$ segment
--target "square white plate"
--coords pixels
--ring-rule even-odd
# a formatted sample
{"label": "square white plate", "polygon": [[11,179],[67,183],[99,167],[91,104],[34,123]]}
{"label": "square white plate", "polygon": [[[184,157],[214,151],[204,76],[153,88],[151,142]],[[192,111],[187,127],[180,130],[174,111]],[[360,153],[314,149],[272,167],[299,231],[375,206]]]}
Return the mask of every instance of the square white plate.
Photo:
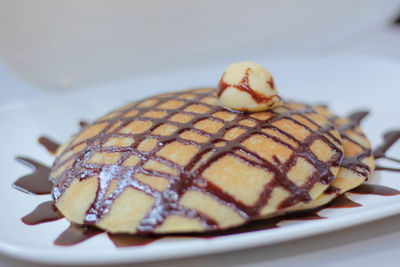
{"label": "square white plate", "polygon": [[[0,181],[0,208],[1,212],[0,243],[0,252],[15,257],[37,262],[73,264],[139,262],[213,253],[251,247],[285,241],[330,231],[374,220],[400,212],[400,196],[385,197],[373,195],[349,195],[352,199],[362,204],[362,207],[343,209],[327,209],[319,213],[328,219],[285,223],[280,228],[207,239],[181,239],[161,240],[145,246],[115,248],[104,233],[75,246],[67,247],[54,246],[53,241],[69,224],[65,219],[33,226],[26,225],[19,220],[42,202],[49,200],[51,196],[36,196],[25,194],[12,188],[11,184],[20,176],[28,174],[31,170],[13,160],[16,155],[25,155],[50,165],[53,159],[37,142],[38,136],[45,134],[61,142],[78,130],[78,121],[83,119],[90,121],[125,103],[161,92],[205,86],[215,86],[226,65],[210,69],[194,70],[109,84],[104,84],[80,91],[42,99],[2,109],[0,113],[0,146],[2,150],[0,157],[1,168],[3,172]],[[309,103],[326,103],[337,114],[344,115],[351,111],[367,108],[371,113],[361,126],[375,147],[382,142],[381,135],[386,129],[400,128],[400,106],[398,102],[400,98],[400,65],[391,62],[367,58],[342,57],[297,59],[260,63],[269,68],[275,77],[278,90],[284,97],[303,101]],[[369,179],[371,183],[389,186],[400,190],[400,173],[388,172],[378,172]],[[387,153],[395,157],[400,155],[400,142]],[[388,166],[394,166],[387,162],[381,162]]]}

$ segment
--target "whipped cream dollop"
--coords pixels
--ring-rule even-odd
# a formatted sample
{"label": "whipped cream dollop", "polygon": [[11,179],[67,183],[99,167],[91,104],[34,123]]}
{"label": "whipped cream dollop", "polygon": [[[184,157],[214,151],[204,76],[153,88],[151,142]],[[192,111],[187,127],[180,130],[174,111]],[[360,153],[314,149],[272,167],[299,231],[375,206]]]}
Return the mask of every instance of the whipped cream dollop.
{"label": "whipped cream dollop", "polygon": [[229,65],[228,67],[222,76],[218,86],[218,101],[220,105],[233,110],[254,112],[267,110],[282,104],[282,100],[278,95],[273,78],[270,72],[261,65],[253,62],[242,62]]}

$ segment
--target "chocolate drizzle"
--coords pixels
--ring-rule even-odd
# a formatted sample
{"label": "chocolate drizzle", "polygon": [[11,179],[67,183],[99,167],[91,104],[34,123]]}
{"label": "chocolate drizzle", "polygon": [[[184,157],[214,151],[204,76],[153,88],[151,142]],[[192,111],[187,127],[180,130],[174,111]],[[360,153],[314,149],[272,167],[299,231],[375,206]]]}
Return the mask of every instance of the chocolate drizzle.
{"label": "chocolate drizzle", "polygon": [[365,183],[351,190],[350,192],[356,194],[370,194],[384,196],[390,196],[399,195],[400,193],[400,191],[397,190],[392,188],[380,185],[376,185],[368,184]]}
{"label": "chocolate drizzle", "polygon": [[[367,147],[348,135],[346,131],[350,130],[354,132],[361,122],[369,113],[368,111],[359,111],[350,114],[346,117],[349,119],[349,122],[338,126],[337,129],[343,139],[345,139],[360,147],[363,152],[358,154],[354,156],[345,156],[341,163],[341,167],[352,171],[360,176],[364,177],[364,179],[367,179],[369,175],[372,170],[370,168],[367,164],[362,161],[368,157],[372,157],[371,149]],[[330,118],[332,122],[339,117],[334,116]]]}
{"label": "chocolate drizzle", "polygon": [[40,224],[40,223],[58,220],[59,219],[64,218],[64,217],[58,210],[55,206],[53,201],[48,201],[43,203],[42,203],[37,207],[32,212],[25,216],[21,219],[25,224],[32,225]]}
{"label": "chocolate drizzle", "polygon": [[329,203],[325,206],[328,208],[351,208],[358,207],[362,206],[362,205],[348,198],[346,194],[342,194],[334,199]]}
{"label": "chocolate drizzle", "polygon": [[[275,103],[270,101],[274,98],[281,99],[278,95],[274,95],[269,97],[252,89],[249,83],[249,73],[251,69],[249,67],[246,71],[244,76],[241,82],[237,84],[229,84],[224,81],[224,79],[225,73],[224,73],[219,82],[217,96],[220,97],[228,87],[234,87],[240,91],[244,92],[249,94],[255,102],[259,104],[263,103],[267,103],[271,102],[272,104],[271,105]],[[271,88],[275,88],[275,86],[273,78],[272,77],[266,82]]]}
{"label": "chocolate drizzle", "polygon": [[353,112],[346,117],[352,121],[354,126],[360,125],[361,121],[369,114],[369,111],[356,111],[358,112]]}
{"label": "chocolate drizzle", "polygon": [[49,153],[54,154],[55,154],[57,150],[60,146],[58,143],[49,138],[45,136],[41,136],[38,140],[38,142],[46,148]]}
{"label": "chocolate drizzle", "polygon": [[86,121],[82,120],[78,122],[80,123],[79,124],[81,128],[85,128],[90,124]]}
{"label": "chocolate drizzle", "polygon": [[[386,153],[389,149],[391,147],[400,139],[400,130],[393,130],[384,134],[383,137],[384,141],[382,145],[378,146],[373,152],[375,159],[385,159],[396,163],[400,163],[400,159],[396,159],[391,157],[386,156]],[[378,170],[400,172],[400,168],[394,168],[377,165],[375,169]]]}
{"label": "chocolate drizzle", "polygon": [[111,240],[116,247],[123,247],[140,246],[147,245],[161,239],[165,238],[164,236],[160,235],[139,235],[119,234],[113,234],[107,233],[108,238]]}
{"label": "chocolate drizzle", "polygon": [[27,175],[20,178],[15,182],[14,181],[13,187],[24,192],[29,193],[41,195],[42,194],[50,194],[53,184],[50,180],[49,175],[50,177],[50,168],[38,162],[25,157],[17,157],[16,160],[28,166],[33,169],[33,173]]}
{"label": "chocolate drizzle", "polygon": [[[169,215],[178,215],[183,216],[201,221],[206,230],[214,230],[219,228],[214,220],[199,212],[179,205],[179,200],[187,190],[196,190],[212,196],[222,203],[229,203],[247,222],[259,216],[260,210],[268,203],[273,187],[280,186],[290,192],[290,196],[279,205],[280,209],[292,206],[301,202],[307,202],[311,200],[308,191],[318,182],[328,185],[333,181],[334,176],[330,170],[331,166],[340,166],[343,154],[337,145],[341,142],[330,132],[335,128],[330,122],[321,127],[306,115],[316,113],[312,107],[303,105],[301,109],[292,109],[287,104],[283,107],[287,111],[279,112],[271,111],[272,117],[266,120],[251,119],[256,125],[251,127],[240,124],[241,120],[250,119],[248,114],[230,111],[218,106],[204,103],[199,100],[205,98],[215,98],[214,90],[209,89],[196,93],[194,98],[186,99],[181,107],[174,109],[164,109],[158,107],[169,101],[174,101],[185,92],[158,97],[157,107],[141,107],[141,100],[122,111],[118,115],[99,120],[93,124],[107,123],[106,127],[96,136],[83,141],[73,142],[56,160],[52,169],[57,170],[70,160],[74,160],[73,166],[62,173],[57,179],[52,196],[57,201],[76,176],[82,180],[98,175],[102,181],[99,186],[95,200],[88,210],[85,219],[85,224],[94,224],[103,218],[108,212],[113,201],[129,186],[146,193],[155,199],[155,203],[137,228],[138,232],[145,233],[153,232]],[[225,192],[220,188],[202,177],[203,172],[215,162],[226,155],[237,158],[249,165],[263,169],[274,174],[274,178],[266,185],[257,202],[251,206],[246,205]],[[286,162],[277,167],[257,154],[244,147],[241,143],[253,135],[260,135],[274,140],[290,149],[295,151]],[[156,154],[161,148],[175,141],[188,145],[196,146],[199,150],[193,158],[184,167]],[[287,176],[288,171],[296,162],[299,156],[304,157],[316,170],[303,187],[296,186]],[[305,140],[300,141],[290,134],[277,127],[273,123],[283,119],[289,120],[302,127],[311,133]],[[167,178],[170,184],[162,193],[134,178],[135,173],[140,173]],[[123,154],[117,163],[110,167],[99,164],[87,164],[88,160],[95,152],[118,152]],[[322,140],[331,148],[334,154],[328,162],[320,161],[310,150],[311,144],[317,139]],[[120,130],[135,120],[152,122],[152,126],[145,132],[137,134],[121,134]],[[175,175],[146,169],[142,166],[150,159],[161,162],[172,168],[177,169],[179,173]],[[112,136],[131,137],[136,141],[129,147],[117,147],[107,148],[102,145]],[[224,124],[217,133],[211,134],[196,128],[196,123],[208,119]],[[225,142],[223,138],[227,131],[235,127],[244,129],[245,133],[235,139],[228,142],[222,147],[215,145],[220,142]],[[210,138],[207,142],[202,144],[181,138],[180,134],[189,130]],[[147,138],[153,138],[158,140],[158,146],[149,152],[143,152],[137,149],[140,143]],[[167,136],[154,135],[153,130],[164,124],[174,125],[177,129],[174,134]],[[271,129],[278,132],[299,145],[296,149],[289,144],[272,135],[265,133],[262,129]],[[195,116],[192,120],[185,123],[178,123],[168,120],[174,115],[180,113]],[[202,114],[194,114],[184,110],[194,104],[201,104],[210,110]],[[134,167],[123,167],[123,162],[132,154],[141,157],[141,162]],[[147,118],[144,114],[151,110],[157,110],[168,113],[164,118]],[[85,142],[87,146],[84,150],[62,160],[64,154]],[[236,117],[230,121],[224,121],[214,116],[218,111],[232,114]],[[117,187],[109,197],[105,196],[113,177],[119,177]],[[294,119],[293,115],[299,116],[316,126],[317,130],[313,130],[303,123]],[[126,113],[137,110],[137,114],[133,117],[125,117]],[[201,162],[203,156],[209,152],[213,153],[205,161]],[[119,127],[109,129],[120,122]],[[185,93],[194,95],[192,90]],[[243,152],[246,156],[241,155],[236,152]]]}
{"label": "chocolate drizzle", "polygon": [[54,242],[55,245],[64,246],[68,246],[77,244],[82,242],[101,233],[103,233],[103,231],[92,226],[79,225],[72,223],[71,224]]}
{"label": "chocolate drizzle", "polygon": [[398,159],[387,158],[386,155],[386,153],[389,149],[391,147],[400,139],[400,130],[393,130],[384,134],[383,137],[384,141],[382,145],[378,146],[373,152],[373,154],[376,160],[377,159],[384,158],[395,161],[400,163],[400,160]]}

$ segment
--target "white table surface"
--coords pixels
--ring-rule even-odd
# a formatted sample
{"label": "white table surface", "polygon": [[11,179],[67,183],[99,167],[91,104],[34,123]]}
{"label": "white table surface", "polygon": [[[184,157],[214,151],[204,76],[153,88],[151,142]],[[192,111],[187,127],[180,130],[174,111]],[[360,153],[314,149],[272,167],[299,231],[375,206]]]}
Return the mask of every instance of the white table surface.
{"label": "white table surface", "polygon": [[[387,218],[359,226],[324,234],[317,236],[283,243],[227,253],[183,259],[149,263],[145,266],[379,266],[400,266],[399,258],[400,250],[400,215]],[[398,30],[389,30],[379,32],[378,37],[365,36],[363,40],[360,39],[356,42],[331,49],[331,53],[358,53],[389,58],[396,60],[400,63],[400,34]],[[60,92],[39,89],[20,80],[0,62],[0,109],[5,106],[15,104],[19,102],[41,97],[51,94],[56,94]],[[0,266],[43,266],[45,265],[23,262],[0,254]]]}

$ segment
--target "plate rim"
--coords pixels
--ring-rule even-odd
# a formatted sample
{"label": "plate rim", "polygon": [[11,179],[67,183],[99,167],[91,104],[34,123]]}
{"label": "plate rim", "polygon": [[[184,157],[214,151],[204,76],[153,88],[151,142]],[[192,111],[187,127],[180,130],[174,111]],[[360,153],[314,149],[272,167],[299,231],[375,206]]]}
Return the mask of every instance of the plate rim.
{"label": "plate rim", "polygon": [[[185,242],[161,244],[155,242],[148,245],[117,248],[111,248],[87,250],[89,255],[82,253],[75,253],[73,257],[63,257],[65,253],[65,249],[69,249],[70,247],[55,246],[50,253],[45,252],[42,248],[37,249],[22,245],[17,244],[17,242],[6,242],[0,239],[0,253],[13,258],[26,260],[37,263],[57,264],[61,263],[75,265],[81,264],[112,263],[120,264],[127,263],[140,263],[191,257],[225,252],[270,245],[317,235],[323,233],[329,233],[337,230],[344,229],[386,218],[400,213],[400,202],[384,206],[375,207],[370,209],[346,215],[341,215],[337,217],[331,217],[327,216],[326,219],[317,220],[303,221],[297,224],[278,228],[262,230],[230,235],[210,239],[202,238],[191,238]],[[154,244],[157,244],[157,255],[148,256],[154,248],[149,247]],[[197,250],[199,243],[208,242],[201,250]],[[396,196],[381,196],[387,198],[400,198],[400,194]],[[185,252],[180,254],[179,249],[185,247]],[[230,242],[236,241],[239,237],[242,242]],[[356,195],[350,192],[345,194]],[[266,236],[270,239],[263,240]],[[381,183],[374,183],[378,185]]]}

